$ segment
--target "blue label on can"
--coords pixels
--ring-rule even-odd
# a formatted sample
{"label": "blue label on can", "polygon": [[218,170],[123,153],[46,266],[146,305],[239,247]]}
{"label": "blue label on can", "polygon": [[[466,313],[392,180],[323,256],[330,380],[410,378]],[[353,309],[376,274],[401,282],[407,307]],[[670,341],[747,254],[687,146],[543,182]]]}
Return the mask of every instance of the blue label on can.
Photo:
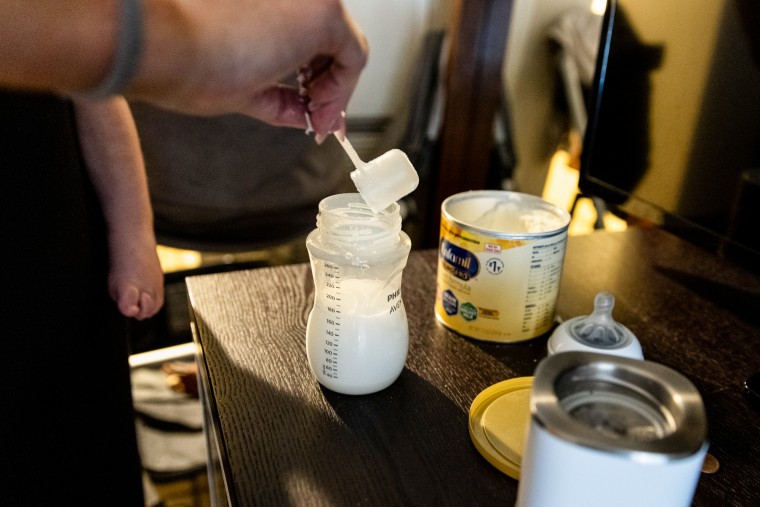
{"label": "blue label on can", "polygon": [[479,271],[479,262],[477,257],[472,253],[465,249],[453,244],[446,240],[442,240],[440,247],[440,257],[444,260],[449,271],[459,279],[467,281],[475,277]]}
{"label": "blue label on can", "polygon": [[450,316],[456,315],[458,311],[458,298],[449,290],[445,290],[442,294],[441,302],[445,312]]}

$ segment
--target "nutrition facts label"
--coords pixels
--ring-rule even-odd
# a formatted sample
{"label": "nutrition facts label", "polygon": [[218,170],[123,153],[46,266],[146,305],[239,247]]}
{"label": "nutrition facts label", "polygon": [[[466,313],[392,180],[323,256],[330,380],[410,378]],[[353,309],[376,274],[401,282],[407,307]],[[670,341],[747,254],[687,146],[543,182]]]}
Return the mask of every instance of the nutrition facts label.
{"label": "nutrition facts label", "polygon": [[528,288],[525,303],[525,310],[522,325],[522,331],[527,333],[533,331],[542,333],[549,330],[552,324],[557,294],[560,282],[565,249],[566,236],[554,242],[534,245],[531,252],[530,269],[528,277]]}

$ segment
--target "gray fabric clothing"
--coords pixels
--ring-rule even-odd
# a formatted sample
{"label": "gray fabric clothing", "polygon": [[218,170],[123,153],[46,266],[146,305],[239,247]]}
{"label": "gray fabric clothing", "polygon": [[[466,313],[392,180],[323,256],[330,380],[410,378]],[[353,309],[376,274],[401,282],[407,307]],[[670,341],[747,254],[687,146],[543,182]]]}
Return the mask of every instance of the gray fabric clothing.
{"label": "gray fabric clothing", "polygon": [[349,189],[350,162],[337,143],[328,139],[321,147],[301,130],[271,126],[243,116],[199,117],[181,115],[142,104],[131,104],[145,157],[159,242],[172,246],[212,250],[234,250],[263,247],[293,239],[313,229],[319,201],[326,196]]}

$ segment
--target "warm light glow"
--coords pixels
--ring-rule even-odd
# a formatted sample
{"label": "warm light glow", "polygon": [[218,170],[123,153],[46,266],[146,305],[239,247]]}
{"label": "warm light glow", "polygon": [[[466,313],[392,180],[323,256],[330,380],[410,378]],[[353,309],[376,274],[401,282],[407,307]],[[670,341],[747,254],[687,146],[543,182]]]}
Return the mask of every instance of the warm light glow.
{"label": "warm light glow", "polygon": [[551,160],[545,184],[542,195],[543,199],[569,211],[577,195],[577,188],[579,180],[579,172],[569,167],[570,159],[569,153],[564,150],[560,149],[556,151]]}
{"label": "warm light glow", "polygon": [[[556,151],[552,159],[542,195],[544,199],[569,211],[575,202],[575,208],[568,231],[570,236],[580,235],[592,233],[597,219],[597,211],[592,200],[588,198],[581,198],[576,201],[578,190],[579,173],[577,169],[570,167],[570,154],[566,151],[561,149]],[[621,231],[627,229],[627,222],[607,211],[602,218],[605,231]]]}
{"label": "warm light glow", "polygon": [[198,268],[202,263],[202,257],[200,252],[179,249],[158,245],[157,252],[162,269],[166,273]]}
{"label": "warm light glow", "polygon": [[604,15],[606,8],[607,0],[591,0],[590,10],[594,14],[600,16]]}

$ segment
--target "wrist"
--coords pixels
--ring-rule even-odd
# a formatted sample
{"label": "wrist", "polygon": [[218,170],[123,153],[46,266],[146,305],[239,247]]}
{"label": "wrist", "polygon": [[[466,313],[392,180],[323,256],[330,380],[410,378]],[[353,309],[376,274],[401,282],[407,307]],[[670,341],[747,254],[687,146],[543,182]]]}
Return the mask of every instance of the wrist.
{"label": "wrist", "polygon": [[119,0],[119,8],[117,26],[115,37],[116,43],[109,71],[101,81],[94,87],[84,92],[83,96],[86,98],[101,99],[120,94],[127,88],[135,73],[140,59],[143,39],[143,23],[142,0]]}
{"label": "wrist", "polygon": [[123,93],[130,98],[150,101],[163,100],[177,94],[189,78],[187,70],[192,68],[191,60],[195,55],[193,48],[195,32],[190,14],[185,3],[172,0],[143,0],[143,35],[141,55],[136,67],[134,76]]}

